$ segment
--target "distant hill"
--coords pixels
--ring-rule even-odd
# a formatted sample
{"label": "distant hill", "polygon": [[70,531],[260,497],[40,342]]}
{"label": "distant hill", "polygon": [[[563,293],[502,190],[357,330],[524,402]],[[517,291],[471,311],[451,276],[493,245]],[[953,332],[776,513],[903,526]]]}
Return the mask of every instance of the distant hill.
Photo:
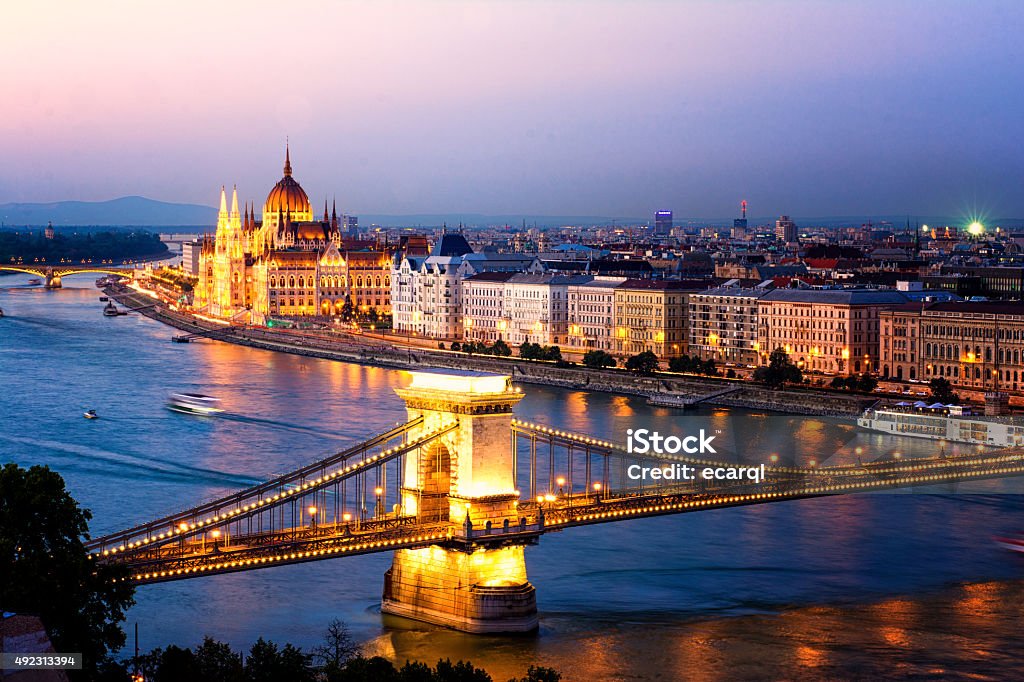
{"label": "distant hill", "polygon": [[209,206],[163,202],[137,196],[129,196],[102,202],[65,201],[50,203],[14,203],[0,204],[0,219],[5,227],[46,226],[50,221],[55,226],[94,226],[208,227],[216,224],[217,209]]}
{"label": "distant hill", "polygon": [[[217,209],[210,206],[164,202],[137,196],[129,196],[102,202],[65,201],[50,203],[14,203],[0,204],[0,219],[5,227],[46,226],[51,220],[55,227],[77,226],[185,228],[177,231],[207,231],[216,225]],[[446,214],[358,214],[359,223],[364,229],[372,225],[431,229],[445,225],[456,229],[460,223],[469,228],[508,225],[513,228],[538,226],[542,228],[567,226],[616,225],[642,225],[649,222],[648,218],[603,216],[450,213]],[[870,220],[876,224],[887,221],[897,228],[905,226],[907,216],[855,216],[793,217],[799,227],[860,225]],[[732,218],[691,218],[676,212],[675,226],[732,226]],[[910,216],[910,224],[961,225],[965,219],[933,216],[923,217]],[[1024,229],[1024,219],[986,220],[988,226],[1000,225],[1007,229]],[[776,216],[750,217],[750,226],[774,224]]]}

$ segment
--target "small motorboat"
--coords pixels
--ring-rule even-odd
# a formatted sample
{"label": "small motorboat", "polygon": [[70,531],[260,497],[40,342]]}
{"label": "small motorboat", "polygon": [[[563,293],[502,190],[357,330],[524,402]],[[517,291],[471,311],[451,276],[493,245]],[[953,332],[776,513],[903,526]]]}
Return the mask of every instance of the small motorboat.
{"label": "small motorboat", "polygon": [[37,286],[42,284],[42,280],[38,278],[30,278],[28,281],[28,285],[33,286]]}
{"label": "small motorboat", "polygon": [[100,296],[99,299],[100,302],[109,302],[109,297],[105,296]]}
{"label": "small motorboat", "polygon": [[86,411],[83,415],[86,419],[98,419],[99,417],[94,408]]}
{"label": "small motorboat", "polygon": [[4,315],[3,311],[4,310],[0,309],[0,317],[1,319]]}
{"label": "small motorboat", "polygon": [[1005,549],[1018,553],[1024,553],[1024,534],[1016,534],[1018,535],[1007,537],[995,537],[994,539],[997,544]]}
{"label": "small motorboat", "polygon": [[107,305],[103,309],[103,315],[108,317],[117,316],[124,313],[120,312],[112,301],[108,301]]}
{"label": "small motorboat", "polygon": [[211,415],[224,411],[216,405],[221,401],[217,398],[200,394],[184,393],[176,393],[170,395],[167,407],[173,411],[191,414],[204,415]]}

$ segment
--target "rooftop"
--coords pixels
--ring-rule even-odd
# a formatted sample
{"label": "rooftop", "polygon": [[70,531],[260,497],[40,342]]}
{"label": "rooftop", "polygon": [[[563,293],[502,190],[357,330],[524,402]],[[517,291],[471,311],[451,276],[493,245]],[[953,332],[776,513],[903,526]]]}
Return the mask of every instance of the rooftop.
{"label": "rooftop", "polygon": [[908,302],[907,298],[900,292],[893,290],[851,289],[776,289],[766,294],[761,300],[801,303],[819,303],[845,305],[896,305]]}

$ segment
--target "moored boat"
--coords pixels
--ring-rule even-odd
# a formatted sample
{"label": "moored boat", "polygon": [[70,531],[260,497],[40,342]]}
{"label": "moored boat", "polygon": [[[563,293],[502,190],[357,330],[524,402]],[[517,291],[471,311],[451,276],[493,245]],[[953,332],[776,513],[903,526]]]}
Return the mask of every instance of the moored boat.
{"label": "moored boat", "polygon": [[857,422],[860,427],[892,435],[903,436],[998,447],[1024,446],[1024,420],[1008,416],[991,416],[971,415],[969,408],[957,405],[929,404],[919,401],[912,404],[903,402],[893,406],[876,407],[865,410]]}

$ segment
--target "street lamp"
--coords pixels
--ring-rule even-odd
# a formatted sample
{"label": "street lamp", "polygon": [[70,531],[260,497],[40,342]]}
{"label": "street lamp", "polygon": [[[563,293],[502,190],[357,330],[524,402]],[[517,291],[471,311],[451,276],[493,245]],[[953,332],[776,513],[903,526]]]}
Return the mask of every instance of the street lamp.
{"label": "street lamp", "polygon": [[314,528],[316,527],[316,517],[318,510],[316,506],[310,505],[307,510],[308,513],[311,518],[311,527]]}
{"label": "street lamp", "polygon": [[600,496],[602,485],[600,482],[593,482],[593,489],[595,492],[595,501],[600,502]]}
{"label": "street lamp", "polygon": [[376,506],[375,515],[378,519],[382,513],[382,507],[381,509],[382,501],[381,499],[384,492],[383,488],[378,486],[374,490],[376,497]]}

